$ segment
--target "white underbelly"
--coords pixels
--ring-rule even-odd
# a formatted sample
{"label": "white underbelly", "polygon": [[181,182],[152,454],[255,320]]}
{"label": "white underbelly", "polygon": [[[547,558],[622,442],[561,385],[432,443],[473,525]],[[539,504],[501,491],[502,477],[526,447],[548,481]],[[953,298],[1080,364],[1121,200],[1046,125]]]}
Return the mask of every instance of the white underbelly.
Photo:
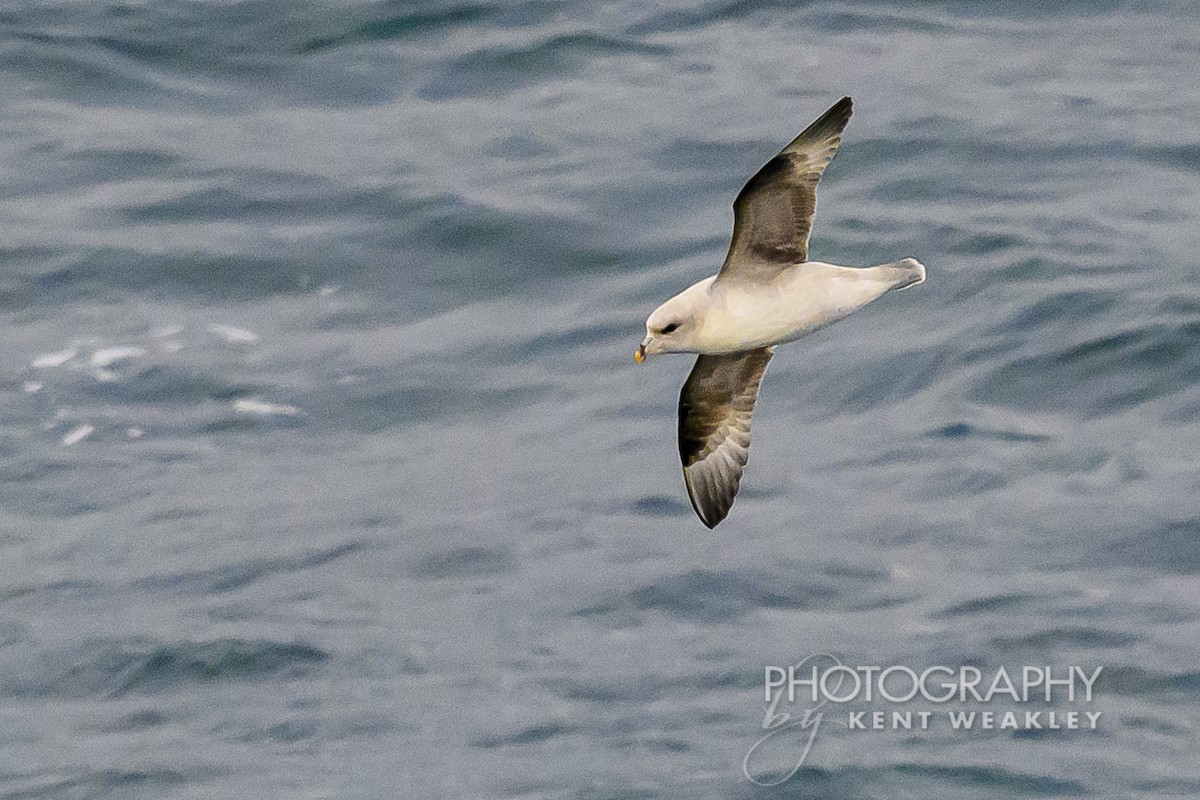
{"label": "white underbelly", "polygon": [[895,283],[891,280],[882,280],[877,268],[848,268],[817,262],[806,262],[791,269],[769,284],[761,285],[714,287],[710,310],[703,327],[702,344],[704,352],[727,352],[779,344],[797,339],[839,320],[882,295]]}

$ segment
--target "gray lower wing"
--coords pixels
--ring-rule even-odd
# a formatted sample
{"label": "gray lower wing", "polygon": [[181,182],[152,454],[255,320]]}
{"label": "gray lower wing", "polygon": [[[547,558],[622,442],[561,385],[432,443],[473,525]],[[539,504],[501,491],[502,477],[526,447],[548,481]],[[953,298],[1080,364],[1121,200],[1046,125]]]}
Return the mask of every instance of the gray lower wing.
{"label": "gray lower wing", "polygon": [[733,504],[748,457],[751,418],[764,372],[775,348],[762,348],[723,355],[702,355],[698,358],[680,394],[678,440],[685,482],[693,507],[702,522],[711,529],[725,518]]}

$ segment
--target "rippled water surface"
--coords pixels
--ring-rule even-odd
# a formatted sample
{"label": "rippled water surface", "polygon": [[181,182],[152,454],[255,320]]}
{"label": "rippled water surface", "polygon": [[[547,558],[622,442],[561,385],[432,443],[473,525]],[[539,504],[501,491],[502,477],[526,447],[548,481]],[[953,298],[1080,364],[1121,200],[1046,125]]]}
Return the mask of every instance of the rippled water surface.
{"label": "rippled water surface", "polygon": [[[829,3],[14,2],[0,11],[0,798],[798,798],[1193,797],[1200,793],[1200,279],[1200,33],[1191,3]],[[728,521],[710,533],[694,517],[681,484],[674,441],[675,401],[689,358],[630,359],[648,311],[721,263],[741,183],[823,109],[849,93],[857,110],[823,183],[811,255],[856,266],[919,256],[930,280],[778,352],[764,383],[744,489]],[[763,731],[763,670],[819,651],[856,665],[1103,665],[1092,708],[1104,714],[1097,731],[822,731],[799,773],[771,789],[748,781],[742,760]],[[787,776],[795,743],[750,770],[764,784]]]}

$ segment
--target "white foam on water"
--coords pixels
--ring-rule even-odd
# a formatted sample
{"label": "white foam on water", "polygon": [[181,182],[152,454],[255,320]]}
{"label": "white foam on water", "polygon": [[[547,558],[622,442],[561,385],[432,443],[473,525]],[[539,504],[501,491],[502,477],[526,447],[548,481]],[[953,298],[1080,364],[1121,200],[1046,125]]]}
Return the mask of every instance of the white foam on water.
{"label": "white foam on water", "polygon": [[85,423],[74,428],[70,431],[62,438],[61,443],[64,446],[71,446],[81,441],[87,437],[95,430],[94,426]]}
{"label": "white foam on water", "polygon": [[53,352],[41,355],[33,359],[31,366],[36,369],[50,368],[60,366],[68,362],[78,354],[77,348],[68,348],[63,350]]}
{"label": "white foam on water", "polygon": [[92,367],[101,369],[125,361],[143,356],[147,352],[144,348],[133,346],[117,346],[113,347],[98,349],[91,356],[89,362]]}
{"label": "white foam on water", "polygon": [[208,331],[222,337],[227,341],[237,343],[253,343],[259,340],[260,336],[252,331],[227,325],[219,324],[209,324]]}
{"label": "white foam on water", "polygon": [[264,416],[295,416],[301,413],[297,407],[286,404],[278,404],[256,399],[240,399],[234,402],[234,410],[240,413]]}

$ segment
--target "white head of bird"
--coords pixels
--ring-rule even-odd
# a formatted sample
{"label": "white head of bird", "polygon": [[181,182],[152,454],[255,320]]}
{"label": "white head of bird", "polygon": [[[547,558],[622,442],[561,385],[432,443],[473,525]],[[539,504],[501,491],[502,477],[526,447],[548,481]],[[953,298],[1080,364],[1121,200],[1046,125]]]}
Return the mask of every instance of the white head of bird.
{"label": "white head of bird", "polygon": [[706,311],[709,306],[709,288],[714,278],[710,277],[697,283],[663,303],[649,315],[646,321],[646,335],[635,353],[635,360],[640,364],[650,355],[665,353],[698,352],[697,339],[703,327]]}

